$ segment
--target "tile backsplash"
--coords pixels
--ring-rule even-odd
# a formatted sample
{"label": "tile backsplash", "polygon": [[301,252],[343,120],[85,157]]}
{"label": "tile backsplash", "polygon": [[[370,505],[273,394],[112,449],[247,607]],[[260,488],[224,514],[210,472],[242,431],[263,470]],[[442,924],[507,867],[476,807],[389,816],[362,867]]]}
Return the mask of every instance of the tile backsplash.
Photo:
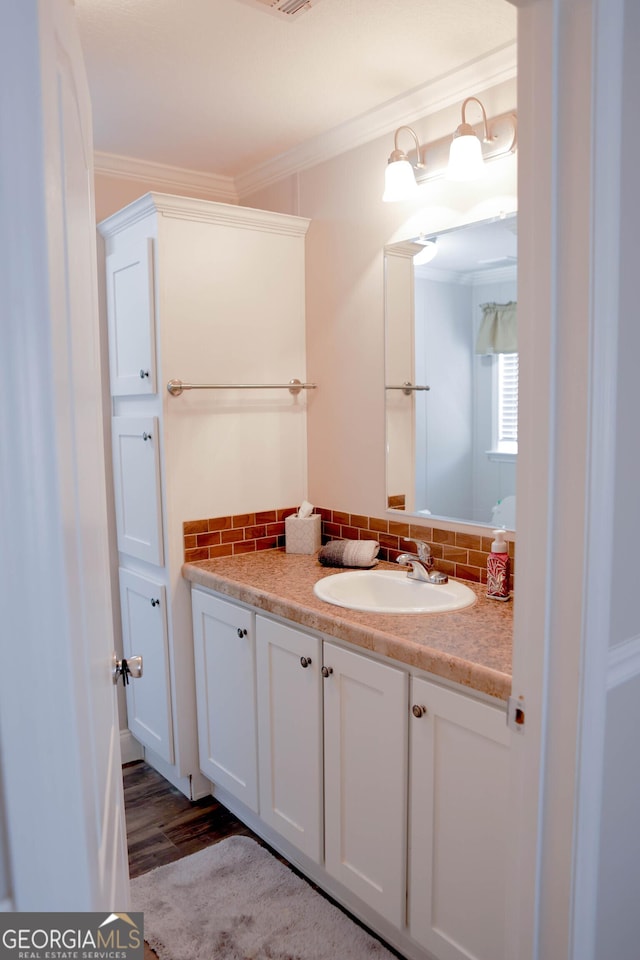
{"label": "tile backsplash", "polygon": [[[492,537],[443,529],[434,524],[428,526],[403,520],[371,517],[323,508],[315,508],[322,515],[322,543],[335,539],[377,539],[380,544],[380,559],[394,561],[401,552],[414,549],[411,541],[415,538],[423,540],[429,544],[439,570],[459,579],[485,583],[487,558],[491,548]],[[186,563],[263,550],[283,548],[285,544],[285,517],[297,511],[295,506],[283,509],[189,521],[184,522],[184,555]],[[509,549],[513,584],[515,557],[515,542],[509,542]]]}

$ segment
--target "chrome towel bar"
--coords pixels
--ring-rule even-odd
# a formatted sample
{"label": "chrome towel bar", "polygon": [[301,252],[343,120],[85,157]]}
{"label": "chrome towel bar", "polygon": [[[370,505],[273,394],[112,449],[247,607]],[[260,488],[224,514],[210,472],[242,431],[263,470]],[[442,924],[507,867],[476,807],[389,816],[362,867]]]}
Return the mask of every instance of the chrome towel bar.
{"label": "chrome towel bar", "polygon": [[415,391],[429,391],[431,386],[425,385],[413,385],[409,382],[406,382],[401,385],[389,385],[384,388],[388,390],[401,390],[404,394],[408,396]]}
{"label": "chrome towel bar", "polygon": [[170,380],[167,384],[167,390],[173,396],[180,396],[185,390],[204,389],[230,389],[234,390],[245,389],[288,389],[292,395],[296,395],[302,390],[315,389],[317,385],[314,383],[303,383],[299,380],[295,378],[284,384],[192,384],[183,382],[177,379]]}

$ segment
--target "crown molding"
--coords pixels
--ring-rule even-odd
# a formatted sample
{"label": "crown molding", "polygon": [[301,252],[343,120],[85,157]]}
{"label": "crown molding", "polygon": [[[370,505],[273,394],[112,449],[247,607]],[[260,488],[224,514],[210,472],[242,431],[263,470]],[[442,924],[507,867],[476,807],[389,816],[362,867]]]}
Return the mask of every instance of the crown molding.
{"label": "crown molding", "polygon": [[322,134],[308,140],[288,151],[257,166],[235,178],[97,151],[94,156],[94,172],[101,175],[142,182],[151,191],[180,193],[197,191],[198,196],[204,199],[239,204],[241,199],[286,177],[310,168],[395,130],[403,124],[409,124],[460,102],[472,89],[476,94],[517,76],[517,48],[515,43],[510,43],[481,58],[466,64],[459,69],[401,95],[362,115]]}
{"label": "crown molding", "polygon": [[169,192],[180,193],[197,190],[199,198],[237,204],[239,200],[234,179],[231,177],[167,165],[150,161],[144,161],[134,158],[97,151],[94,155],[94,173],[110,177],[137,181],[146,185],[149,191]]}
{"label": "crown molding", "polygon": [[97,224],[101,236],[108,237],[113,236],[153,214],[175,219],[208,222],[297,237],[305,235],[310,223],[308,219],[286,214],[249,208],[235,204],[229,204],[203,199],[169,195],[156,192],[148,192],[119,211]]}
{"label": "crown molding", "polygon": [[235,182],[239,197],[246,196],[279,180],[319,164],[395,130],[401,125],[409,124],[458,103],[473,89],[476,94],[517,76],[517,44],[511,43],[486,56],[465,65],[459,69],[401,95],[362,115],[316,137],[236,177]]}

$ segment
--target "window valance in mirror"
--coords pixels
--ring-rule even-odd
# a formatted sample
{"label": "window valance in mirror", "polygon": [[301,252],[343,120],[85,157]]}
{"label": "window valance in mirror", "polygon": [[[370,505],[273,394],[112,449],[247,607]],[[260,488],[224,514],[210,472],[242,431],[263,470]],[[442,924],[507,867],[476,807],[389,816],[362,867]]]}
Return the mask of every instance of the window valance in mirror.
{"label": "window valance in mirror", "polygon": [[513,353],[517,352],[517,302],[511,301],[505,304],[493,303],[486,303],[481,305],[483,316],[476,342],[475,353],[480,354],[492,354]]}

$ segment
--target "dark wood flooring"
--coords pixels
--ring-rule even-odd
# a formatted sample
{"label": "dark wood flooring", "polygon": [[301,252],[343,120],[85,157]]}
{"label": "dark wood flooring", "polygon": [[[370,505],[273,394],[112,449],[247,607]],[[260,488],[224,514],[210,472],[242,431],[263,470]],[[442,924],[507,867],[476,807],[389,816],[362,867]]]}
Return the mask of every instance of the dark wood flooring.
{"label": "dark wood flooring", "polygon": [[154,868],[191,854],[226,837],[241,834],[260,840],[228,810],[211,797],[191,802],[143,760],[124,766],[123,776],[130,877],[134,878]]}

